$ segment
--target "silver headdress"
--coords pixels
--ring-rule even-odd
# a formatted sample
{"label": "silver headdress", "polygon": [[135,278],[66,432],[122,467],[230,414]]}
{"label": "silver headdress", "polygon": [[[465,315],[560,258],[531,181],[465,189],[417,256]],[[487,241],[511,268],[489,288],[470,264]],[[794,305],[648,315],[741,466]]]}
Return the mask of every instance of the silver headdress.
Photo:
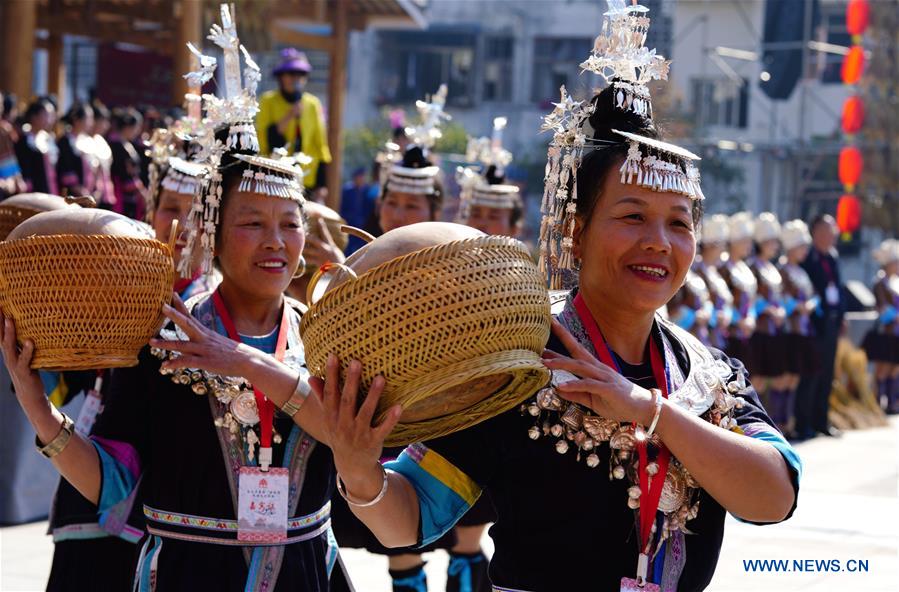
{"label": "silver headdress", "polygon": [[[540,268],[547,275],[551,289],[561,289],[565,270],[574,270],[573,237],[577,207],[577,173],[586,152],[616,146],[628,145],[624,163],[619,170],[621,183],[639,185],[656,191],[680,193],[694,199],[703,199],[699,171],[692,163],[698,156],[678,146],[640,135],[614,130],[620,141],[595,139],[590,119],[596,108],[594,100],[576,101],[562,85],[560,99],[551,113],[544,117],[541,131],[554,133],[549,146],[545,175],[544,195],[541,207],[542,219],[540,234]],[[623,0],[607,0],[610,9],[605,15],[602,32],[597,38],[591,55],[581,66],[583,70],[600,74],[612,85],[614,108],[650,118],[652,112],[647,82],[654,79],[666,79],[670,62],[643,46],[649,24],[648,9],[639,5],[625,6]]]}
{"label": "silver headdress", "polygon": [[426,151],[432,149],[436,143],[442,136],[440,125],[445,121],[451,120],[451,116],[444,111],[447,97],[448,89],[446,84],[441,84],[437,92],[433,95],[422,100],[415,101],[421,120],[418,126],[406,127],[405,131],[412,144],[419,146]]}
{"label": "silver headdress", "polygon": [[169,158],[177,154],[176,137],[169,128],[157,128],[153,132],[148,142],[148,147],[146,154],[150,159],[148,168],[149,186],[146,196],[146,216],[149,220],[155,210],[161,188],[161,183],[166,174]]}
{"label": "silver headdress", "polygon": [[[394,191],[422,195],[431,195],[436,193],[436,180],[440,172],[439,166],[409,167],[403,165],[404,155],[400,150],[398,145],[388,141],[384,150],[375,158],[381,165],[381,185]],[[411,143],[407,150],[420,149],[424,158],[442,136],[440,125],[452,117],[444,111],[447,95],[447,86],[443,83],[435,94],[422,100],[416,101],[416,107],[421,118],[418,125],[404,128]]]}
{"label": "silver headdress", "polygon": [[603,25],[600,35],[596,37],[590,57],[581,64],[582,71],[588,71],[598,74],[615,87],[615,106],[620,109],[632,111],[643,116],[652,117],[652,111],[650,94],[646,84],[652,80],[666,80],[671,62],[644,46],[650,24],[647,8],[638,4],[626,5],[625,0],[607,0],[610,10],[605,13]]}
{"label": "silver headdress", "polygon": [[476,166],[458,167],[456,173],[456,179],[460,186],[460,204],[457,221],[465,223],[469,218],[471,206],[478,205],[494,208],[511,209],[521,205],[520,193],[518,186],[501,183],[491,183],[486,174],[492,170],[494,177],[501,178],[504,174],[504,169],[512,162],[513,154],[502,146],[502,132],[507,123],[506,117],[498,117],[494,119],[493,133],[491,137],[469,138],[466,156],[467,161],[478,163]]}
{"label": "silver headdress", "polygon": [[176,193],[184,195],[195,196],[200,190],[204,182],[209,171],[207,167],[201,164],[190,162],[176,156],[168,157],[167,170],[161,182],[161,188]]}
{"label": "silver headdress", "polygon": [[[271,159],[257,156],[259,148],[254,121],[259,109],[256,97],[256,89],[261,76],[259,67],[238,39],[235,23],[227,4],[221,4],[222,25],[213,24],[207,38],[223,50],[222,97],[204,93],[201,98],[205,116],[200,123],[192,122],[189,136],[200,148],[192,159],[208,168],[209,173],[195,194],[187,226],[188,234],[179,269],[183,277],[191,277],[194,251],[198,248],[202,251],[201,270],[205,273],[211,273],[217,225],[223,192],[222,183],[222,160],[226,153],[247,164],[239,189],[303,202],[302,187],[303,172],[298,165],[304,157]],[[201,68],[184,76],[194,85],[201,85],[213,78],[217,64],[215,58],[203,54],[189,43],[187,48],[199,58]],[[241,81],[241,55],[245,65]],[[199,100],[188,95],[189,102]]]}

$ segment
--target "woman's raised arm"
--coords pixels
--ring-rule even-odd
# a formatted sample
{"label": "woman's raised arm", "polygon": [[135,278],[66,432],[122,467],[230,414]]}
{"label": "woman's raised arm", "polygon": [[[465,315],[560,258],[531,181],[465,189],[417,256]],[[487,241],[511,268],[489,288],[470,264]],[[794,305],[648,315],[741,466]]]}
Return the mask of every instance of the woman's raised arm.
{"label": "woman's raised arm", "polygon": [[[44,388],[38,373],[29,367],[34,353],[34,343],[27,339],[20,350],[17,343],[14,321],[0,312],[0,348],[11,377],[17,398],[25,414],[36,433],[38,442],[45,446],[55,441],[58,436],[63,436],[64,415],[50,403],[44,392]],[[72,431],[68,441],[50,460],[63,477],[68,481],[87,499],[96,505],[99,501],[101,484],[101,468],[98,453],[91,443]],[[70,431],[74,426],[67,426]]]}

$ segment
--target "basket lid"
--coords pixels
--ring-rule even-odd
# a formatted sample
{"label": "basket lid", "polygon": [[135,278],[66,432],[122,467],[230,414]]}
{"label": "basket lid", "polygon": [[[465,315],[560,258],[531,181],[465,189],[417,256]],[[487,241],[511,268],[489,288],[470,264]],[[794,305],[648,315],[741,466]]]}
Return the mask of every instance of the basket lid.
{"label": "basket lid", "polygon": [[68,208],[39,213],[24,221],[11,232],[6,239],[10,241],[32,236],[67,235],[101,235],[140,238],[156,238],[149,226],[117,213],[105,210],[77,208]]}
{"label": "basket lid", "polygon": [[75,204],[71,203],[64,198],[59,196],[45,193],[26,193],[12,196],[4,200],[0,204],[3,208],[12,207],[40,212],[75,207],[79,207]]}
{"label": "basket lid", "polygon": [[446,222],[423,222],[401,227],[387,232],[362,247],[347,259],[346,264],[359,275],[388,261],[423,249],[454,241],[485,236],[483,232],[465,225]]}

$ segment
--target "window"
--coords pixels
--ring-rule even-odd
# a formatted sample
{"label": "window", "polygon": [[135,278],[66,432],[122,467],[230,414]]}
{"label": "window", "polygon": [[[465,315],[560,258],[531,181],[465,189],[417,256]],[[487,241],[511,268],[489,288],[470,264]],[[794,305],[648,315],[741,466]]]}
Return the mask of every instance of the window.
{"label": "window", "polygon": [[475,38],[473,34],[455,31],[439,31],[417,32],[395,31],[381,33],[382,58],[378,92],[376,101],[381,104],[412,102],[436,91],[442,82],[448,85],[447,105],[457,107],[469,107],[473,105],[474,74],[473,70]]}
{"label": "window", "polygon": [[713,79],[701,79],[695,78],[691,81],[693,105],[693,114],[696,124],[700,126],[718,125],[739,128],[746,128],[748,119],[748,80],[741,85],[727,78]]}
{"label": "window", "polygon": [[534,49],[534,63],[532,93],[532,100],[541,103],[559,100],[559,87],[564,84],[573,93],[577,84],[582,84],[586,81],[579,77],[579,64],[585,60],[591,50],[593,41],[588,38],[536,38]]}
{"label": "window", "polygon": [[512,77],[514,46],[512,37],[487,36],[485,40],[484,49],[483,97],[484,101],[510,101],[512,97]]}

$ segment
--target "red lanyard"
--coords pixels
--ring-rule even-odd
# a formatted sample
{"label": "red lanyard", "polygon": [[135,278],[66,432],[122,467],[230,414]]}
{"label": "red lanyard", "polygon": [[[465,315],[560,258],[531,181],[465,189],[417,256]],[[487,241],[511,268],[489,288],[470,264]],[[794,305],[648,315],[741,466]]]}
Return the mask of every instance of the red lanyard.
{"label": "red lanyard", "polygon": [[[652,526],[655,519],[670,458],[670,452],[664,445],[660,445],[656,461],[658,465],[657,478],[652,478],[646,471],[648,460],[646,439],[637,441],[637,447],[639,458],[639,477],[641,491],[639,516],[640,522],[640,553],[648,553]],[[593,344],[599,360],[620,373],[620,369],[613,357],[600,330],[582,297],[579,293],[574,299],[574,306]],[[652,369],[655,380],[664,398],[668,397],[668,384],[665,364],[654,339],[650,336],[650,356]]]}
{"label": "red lanyard", "polygon": [[827,255],[820,255],[821,266],[827,276],[830,283],[835,283],[835,279],[833,270],[827,258]]}
{"label": "red lanyard", "polygon": [[[260,390],[254,387],[254,392],[260,423],[260,452],[259,456],[261,468],[266,471],[271,462],[273,422],[274,416],[274,404],[266,398]],[[240,341],[239,335],[218,290],[213,293],[213,301],[216,311],[230,338],[235,341]],[[278,361],[282,361],[285,354],[289,329],[289,319],[288,308],[285,302],[276,346],[275,357]]]}

